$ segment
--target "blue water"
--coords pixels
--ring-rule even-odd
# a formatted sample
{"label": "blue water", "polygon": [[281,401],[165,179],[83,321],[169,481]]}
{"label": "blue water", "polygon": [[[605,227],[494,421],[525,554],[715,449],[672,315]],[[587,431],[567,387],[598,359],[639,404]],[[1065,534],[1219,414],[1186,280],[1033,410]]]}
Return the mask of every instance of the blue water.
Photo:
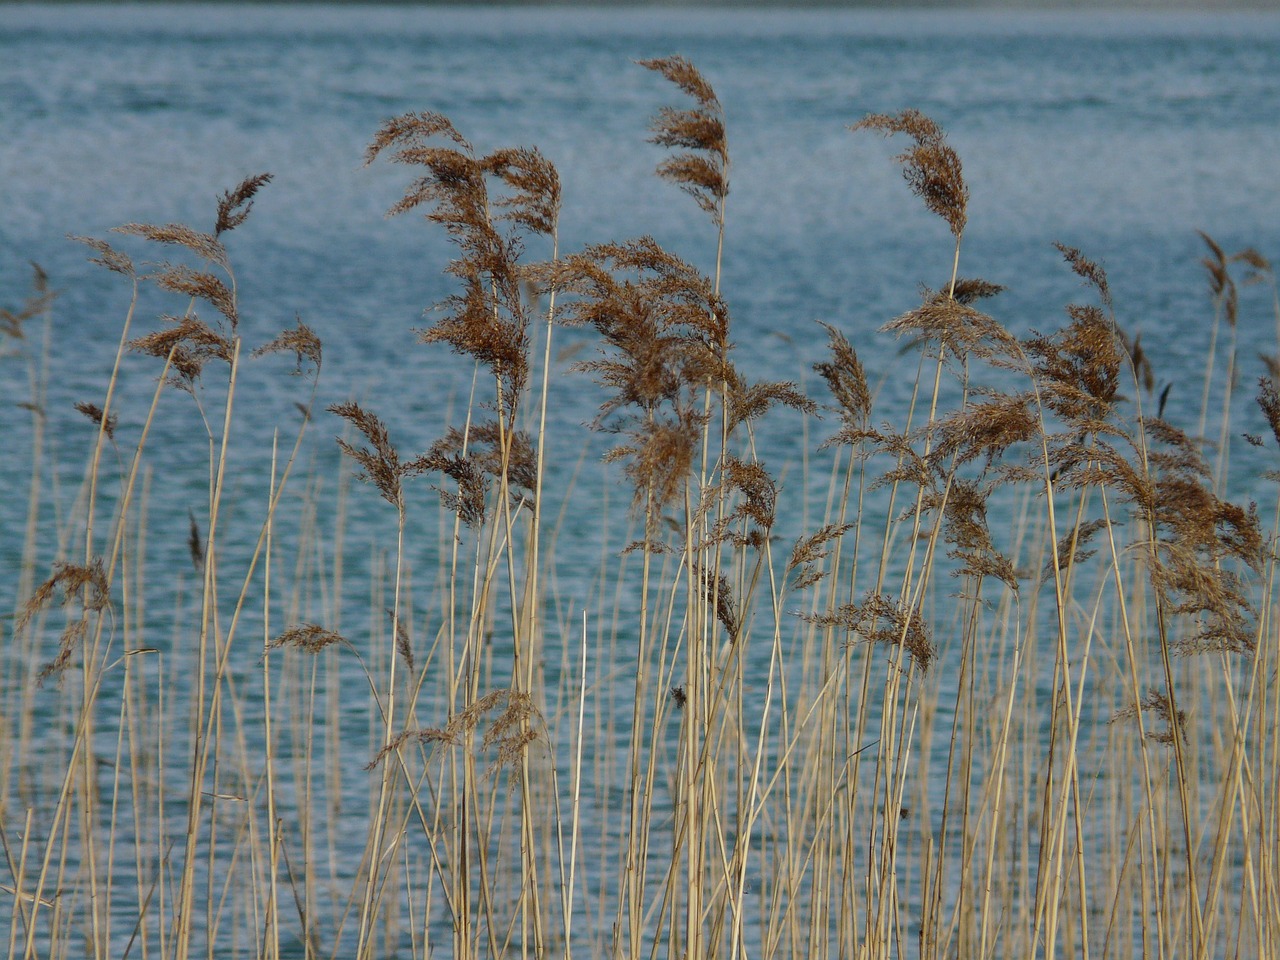
{"label": "blue water", "polygon": [[[64,293],[61,320],[95,345],[114,342],[117,316],[95,308],[102,285],[65,233],[97,235],[128,221],[208,223],[216,195],[252,172],[277,175],[234,244],[247,314],[266,331],[300,314],[329,344],[327,385],[336,395],[378,396],[388,359],[401,362],[422,308],[448,291],[439,272],[449,253],[441,237],[410,218],[388,223],[381,216],[406,183],[405,170],[362,166],[362,149],[383,119],[424,108],[446,113],[478,148],[533,143],[558,165],[565,187],[562,247],[650,233],[684,257],[707,266],[715,247],[706,224],[678,193],[649,175],[660,152],[644,143],[646,120],[671,94],[634,59],[677,52],[693,58],[716,87],[727,113],[733,165],[724,282],[741,343],[769,331],[792,338],[788,349],[769,352],[779,375],[794,377],[814,354],[814,318],[863,332],[912,303],[917,282],[940,283],[951,263],[945,230],[904,190],[885,143],[844,129],[866,113],[919,108],[943,124],[964,161],[973,199],[961,270],[1011,287],[996,311],[1017,332],[1049,322],[1076,286],[1050,245],[1055,240],[1079,247],[1110,270],[1122,319],[1168,350],[1157,355],[1168,372],[1198,349],[1181,337],[1205,315],[1196,229],[1206,230],[1230,251],[1247,245],[1274,252],[1280,202],[1274,184],[1280,80],[1274,68],[1280,25],[1275,16],[646,12],[414,8],[18,7],[0,12],[0,250],[7,303],[24,293],[27,260],[39,261]],[[107,350],[75,358],[102,368]]]}
{"label": "blue water", "polygon": [[[273,172],[247,223],[228,238],[250,347],[301,317],[326,343],[319,404],[355,398],[383,416],[406,451],[426,448],[470,390],[470,368],[441,349],[415,345],[426,307],[453,292],[442,272],[453,252],[439,232],[416,217],[383,218],[408,181],[407,170],[363,162],[364,147],[384,119],[413,109],[444,112],[479,150],[534,144],[557,165],[565,188],[560,249],[646,234],[708,270],[716,253],[714,231],[684,195],[651,175],[663,153],[645,142],[647,119],[676,94],[633,59],[679,53],[692,59],[715,87],[726,111],[732,164],[723,279],[743,368],[753,376],[814,382],[810,364],[824,356],[820,319],[848,332],[880,388],[878,419],[896,419],[916,371],[875,328],[917,302],[917,285],[940,286],[951,271],[951,235],[909,194],[892,159],[897,145],[846,128],[868,113],[918,108],[942,124],[962,159],[972,195],[960,271],[1008,286],[990,310],[1015,333],[1053,329],[1081,287],[1051,243],[1075,245],[1108,269],[1121,325],[1142,335],[1160,387],[1171,382],[1170,416],[1193,428],[1211,313],[1199,229],[1231,251],[1248,246],[1280,258],[1280,15],[614,11],[559,9],[0,5],[0,305],[13,308],[27,295],[31,260],[43,266],[57,291],[47,411],[64,500],[73,494],[92,435],[71,404],[101,398],[130,291],[93,265],[67,234],[101,236],[123,222],[184,222],[208,230],[218,194],[252,173]],[[595,517],[602,488],[619,514],[629,494],[594,466],[605,442],[584,430],[600,397],[558,361],[551,489],[564,490],[585,446],[588,452],[559,545],[559,597],[569,606],[587,602],[600,547]],[[185,397],[167,396],[156,445],[169,450],[150,507],[152,563],[183,564],[188,512],[202,504],[206,451],[198,415]],[[236,506],[252,519],[264,493],[272,431],[288,420],[305,387],[269,361],[244,370]],[[1278,350],[1269,291],[1249,287],[1241,299],[1242,388],[1232,416],[1240,431],[1266,432],[1249,399],[1259,354]],[[0,608],[12,609],[26,503],[20,496],[0,503]],[[363,488],[352,493],[353,581],[389,525],[385,505]],[[137,433],[156,365],[130,358],[119,401],[123,430]],[[332,474],[338,423],[322,415],[303,454],[314,475]],[[805,443],[791,419],[760,437],[771,464],[797,464]],[[0,356],[0,398],[9,406],[29,398],[21,357]],[[0,481],[25,491],[28,460],[0,452]],[[0,435],[7,450],[24,451],[26,415],[6,413]],[[136,321],[143,332],[173,303],[147,296]],[[257,520],[228,526],[229,550],[251,546]],[[173,603],[155,602],[156,635],[174,630]],[[144,259],[145,249],[121,237],[116,243]],[[432,570],[431,547],[415,557]],[[56,559],[52,538],[40,557]]]}
{"label": "blue water", "polygon": [[[1194,427],[1211,312],[1197,229],[1212,235],[1229,253],[1250,245],[1271,258],[1280,254],[1280,194],[1274,183],[1280,140],[1280,17],[1276,15],[606,11],[515,9],[40,6],[0,7],[0,302],[13,308],[27,294],[30,260],[42,265],[59,291],[47,413],[77,472],[87,433],[72,403],[100,399],[129,295],[125,285],[93,266],[67,234],[105,236],[117,224],[183,222],[208,230],[218,194],[252,173],[273,172],[248,224],[229,237],[250,347],[301,317],[326,343],[320,405],[355,397],[385,418],[403,448],[425,449],[470,388],[470,369],[445,352],[414,345],[427,307],[453,292],[442,272],[453,252],[441,233],[414,217],[383,218],[411,175],[389,164],[363,165],[364,147],[385,118],[414,109],[444,112],[479,149],[535,144],[558,166],[564,186],[561,250],[649,233],[677,254],[710,270],[716,245],[710,224],[679,191],[651,176],[662,151],[646,142],[647,119],[676,94],[633,59],[679,53],[694,60],[716,88],[726,111],[732,163],[723,287],[748,375],[809,381],[826,343],[818,319],[847,331],[880,384],[880,418],[894,420],[916,371],[875,328],[916,303],[918,284],[941,286],[951,269],[951,237],[907,190],[892,159],[896,145],[846,127],[868,113],[918,108],[941,122],[962,159],[972,195],[960,271],[1008,286],[990,310],[1016,334],[1053,329],[1081,288],[1051,244],[1074,245],[1108,269],[1121,325],[1142,336],[1173,416]],[[288,418],[302,387],[271,363],[246,366],[245,395],[272,398],[236,425],[261,474],[272,431]],[[1250,400],[1258,353],[1277,350],[1269,292],[1251,287],[1241,304],[1242,381],[1236,419],[1242,430],[1266,430]],[[551,435],[566,444],[556,461],[576,464],[598,397],[581,377],[561,377]],[[130,360],[131,388],[117,400],[125,424],[138,424],[149,400],[147,361]],[[200,425],[192,407],[169,398],[159,429],[179,440]],[[795,425],[784,419],[767,447],[775,464],[799,459]],[[11,363],[4,392],[9,403],[29,399],[20,368]],[[136,318],[141,332],[174,303],[148,298]],[[315,455],[337,457],[328,440],[337,425],[321,421]],[[21,498],[3,507],[7,525],[22,522]],[[158,255],[117,237],[135,257]],[[181,519],[191,505],[179,498],[170,508]],[[198,468],[188,488],[199,492],[206,481]]]}

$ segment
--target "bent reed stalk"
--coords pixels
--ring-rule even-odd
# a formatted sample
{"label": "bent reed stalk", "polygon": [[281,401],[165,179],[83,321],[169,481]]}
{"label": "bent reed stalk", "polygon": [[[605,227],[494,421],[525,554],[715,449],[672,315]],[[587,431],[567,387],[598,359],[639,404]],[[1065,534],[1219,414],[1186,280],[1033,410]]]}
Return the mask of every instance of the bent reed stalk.
{"label": "bent reed stalk", "polygon": [[[917,111],[867,116],[852,127],[910,142],[896,158],[910,188],[953,236],[919,305],[879,327],[905,342],[917,372],[906,408],[881,410],[851,334],[857,316],[829,324],[816,397],[791,381],[751,382],[738,367],[722,261],[733,254],[727,114],[708,79],[683,57],[640,62],[688,99],[651,119],[659,176],[689,194],[714,227],[714,247],[677,254],[646,236],[560,251],[560,176],[535,148],[476,149],[447,117],[426,111],[390,119],[375,133],[366,160],[408,166],[412,180],[391,214],[419,212],[457,248],[444,271],[455,287],[418,338],[466,358],[473,394],[437,440],[402,437],[414,419],[382,417],[355,398],[329,404],[320,429],[337,433],[338,460],[317,457],[301,492],[291,480],[316,408],[323,346],[303,322],[252,349],[259,332],[241,318],[230,239],[271,177],[255,175],[221,197],[211,232],[177,224],[126,224],[119,233],[170,258],[143,267],[112,242],[83,240],[131,289],[104,400],[77,405],[93,427],[82,487],[54,514],[40,362],[30,355],[29,508],[3,672],[0,789],[9,957],[550,957],[684,958],[1208,957],[1280,955],[1280,697],[1274,600],[1280,496],[1266,530],[1258,506],[1232,502],[1230,469],[1264,471],[1280,436],[1276,363],[1259,381],[1258,408],[1271,433],[1227,454],[1243,287],[1265,285],[1280,329],[1273,270],[1256,250],[1229,255],[1205,235],[1213,308],[1197,432],[1168,420],[1149,357],[1119,321],[1104,269],[1077,249],[1058,248],[1087,293],[1056,330],[1017,337],[988,310],[1001,287],[960,273],[969,194],[960,158],[937,123]],[[563,593],[559,552],[576,474],[556,458],[572,439],[550,435],[558,363],[552,336],[593,340],[597,351],[573,366],[598,384],[605,471],[629,490],[630,511],[595,504],[601,563],[590,597]],[[307,381],[288,454],[273,439],[267,475],[243,444],[246,364],[283,352]],[[192,453],[157,440],[156,418],[190,416],[202,437],[202,503],[185,517],[152,519]],[[55,308],[40,271],[32,298],[0,316],[8,365]],[[369,517],[367,581],[352,588],[354,476],[396,510]],[[821,438],[789,472],[770,460],[760,425],[777,419]],[[152,333],[133,333],[144,289],[175,300]],[[155,385],[141,387],[133,353],[160,361]],[[257,487],[263,503],[234,503],[229,491]],[[1225,361],[1216,354],[1221,319],[1232,331]]]}

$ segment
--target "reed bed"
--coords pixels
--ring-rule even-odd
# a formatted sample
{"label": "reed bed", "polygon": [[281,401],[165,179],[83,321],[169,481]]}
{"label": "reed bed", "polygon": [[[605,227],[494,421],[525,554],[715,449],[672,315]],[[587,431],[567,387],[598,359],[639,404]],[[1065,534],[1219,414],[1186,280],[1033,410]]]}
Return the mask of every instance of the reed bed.
{"label": "reed bed", "polygon": [[[211,229],[129,223],[86,249],[130,291],[113,372],[98,398],[79,406],[90,426],[79,488],[48,490],[41,357],[55,303],[42,273],[28,302],[1,314],[9,370],[28,363],[31,483],[21,549],[4,636],[0,787],[8,957],[616,957],[625,958],[1264,957],[1280,955],[1280,722],[1274,549],[1280,505],[1233,502],[1229,468],[1269,488],[1280,425],[1275,363],[1255,384],[1265,436],[1249,436],[1251,462],[1229,463],[1231,393],[1248,380],[1233,337],[1245,284],[1276,292],[1270,264],[1254,250],[1230,255],[1205,236],[1212,304],[1199,424],[1170,423],[1143,345],[1118,323],[1105,272],[1081,250],[1059,248],[1083,290],[1056,330],[1017,337],[985,310],[1001,289],[966,272],[967,191],[961,161],[937,123],[915,111],[861,118],[850,135],[889,137],[909,188],[946,226],[955,244],[935,252],[942,283],[905,314],[877,321],[919,359],[909,405],[883,413],[844,321],[817,329],[830,347],[808,382],[751,382],[739,370],[719,263],[731,239],[729,131],[714,88],[690,62],[677,57],[641,62],[676,99],[654,115],[649,138],[668,151],[657,170],[706,214],[706,249],[677,254],[644,237],[559,250],[559,175],[535,148],[476,149],[450,119],[430,112],[395,117],[373,135],[367,161],[406,165],[410,182],[392,214],[417,213],[456,245],[445,271],[455,287],[419,338],[474,368],[473,392],[443,436],[408,453],[377,411],[354,399],[317,409],[324,348],[306,323],[265,335],[240,318],[232,242],[271,176],[252,176],[220,198]],[[552,361],[566,327],[596,344],[576,370],[599,385],[600,409],[581,413],[609,442],[604,464],[626,504],[593,504],[591,596],[562,594],[556,557],[583,506],[549,477],[549,402]],[[297,415],[280,424],[256,499],[237,480],[236,429],[263,408],[239,384],[250,361],[296,375]],[[206,486],[181,529],[147,519],[168,451],[152,429],[178,397],[198,434]],[[777,464],[756,440],[765,418],[792,418],[814,441],[800,464]],[[336,435],[344,466],[335,473],[297,466],[313,434]],[[382,507],[372,552],[348,520],[354,501]],[[177,540],[190,566],[159,576],[147,554]],[[175,305],[152,323],[135,316],[147,290]],[[252,517],[256,536],[228,539],[229,515]]]}

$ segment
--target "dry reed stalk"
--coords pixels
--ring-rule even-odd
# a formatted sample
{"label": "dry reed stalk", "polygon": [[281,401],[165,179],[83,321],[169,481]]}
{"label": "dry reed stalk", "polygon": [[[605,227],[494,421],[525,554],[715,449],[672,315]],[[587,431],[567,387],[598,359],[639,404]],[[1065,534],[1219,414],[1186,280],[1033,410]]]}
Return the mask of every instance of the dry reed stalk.
{"label": "dry reed stalk", "polygon": [[[21,306],[14,309],[0,308],[0,362],[17,355],[25,361],[29,398],[21,404],[31,415],[30,477],[19,574],[15,597],[30,597],[35,585],[40,510],[45,489],[44,474],[48,468],[46,452],[47,393],[53,338],[53,306],[58,294],[50,285],[47,273],[33,262],[31,291]],[[30,635],[12,637],[23,645],[6,672],[6,688],[22,688],[22,701],[7,719],[2,733],[7,745],[0,753],[0,804],[11,796],[10,770],[14,769],[8,744],[31,742],[33,678],[18,676],[19,664],[25,664],[29,672],[40,659]]]}
{"label": "dry reed stalk", "polygon": [[[176,337],[148,336],[132,342],[138,349],[159,354],[166,359],[166,368],[161,375],[162,384],[175,357],[179,359],[181,383],[187,389],[192,389],[205,360],[218,357],[234,360],[235,346],[210,328],[189,320],[178,324]],[[99,262],[129,277],[135,288],[109,388],[107,404],[102,408],[87,404],[80,407],[98,423],[99,440],[90,472],[89,510],[86,525],[86,544],[93,544],[93,504],[98,499],[92,488],[100,471],[98,465],[104,436],[110,440],[115,417],[111,412],[111,391],[118,381],[124,345],[128,342],[128,324],[136,304],[137,277],[128,258],[100,241],[88,241],[100,255]],[[234,328],[237,321],[232,290],[210,275],[184,268],[165,266],[154,279],[161,287],[201,297],[210,301]],[[186,247],[230,269],[216,237],[175,226],[160,228],[131,225],[123,230],[152,240]],[[121,554],[128,514],[142,452],[158,398],[158,389],[124,485],[124,496],[117,515],[114,542],[105,565],[104,583],[109,585]],[[105,665],[110,647],[100,645],[99,635],[95,635],[85,662],[100,660]],[[268,350],[297,346],[305,341],[305,328],[300,327],[286,338],[288,342],[269,345]],[[114,816],[110,818],[108,858],[113,847],[116,830]],[[102,924],[93,940],[100,944],[108,938],[107,928]],[[190,891],[190,870],[193,864],[184,867],[186,889]],[[86,832],[91,830],[91,813],[82,814]],[[88,702],[82,709],[82,716],[91,717],[93,708]],[[222,216],[227,211],[220,208],[218,232],[223,231]],[[314,341],[314,360],[318,364],[318,341]],[[97,688],[95,681],[84,685],[86,691]],[[220,658],[220,674],[225,664],[225,649]],[[122,588],[128,589],[128,579],[121,579]],[[180,942],[184,935],[180,926],[178,933]],[[109,887],[104,902],[110,900]],[[224,446],[227,431],[224,421]]]}
{"label": "dry reed stalk", "polygon": [[[444,304],[451,312],[423,335],[425,342],[444,341],[494,374],[497,419],[469,426],[436,444],[422,464],[459,482],[459,494],[443,494],[458,510],[459,519],[479,530],[488,523],[484,474],[496,479],[496,522],[487,528],[487,557],[477,554],[476,583],[467,644],[471,651],[478,649],[480,627],[488,618],[492,583],[501,555],[505,560],[517,659],[512,680],[514,691],[532,689],[538,616],[538,493],[543,471],[542,436],[537,454],[515,425],[528,378],[528,311],[520,290],[526,271],[518,262],[519,240],[498,231],[504,220],[529,233],[550,235],[554,240],[559,204],[559,184],[554,168],[534,150],[502,150],[480,158],[444,117],[421,113],[391,120],[378,134],[367,156],[371,160],[387,149],[396,161],[423,165],[428,171],[391,211],[396,214],[429,203],[428,218],[445,226],[465,254],[450,272],[463,281],[465,292]],[[517,908],[524,923],[531,923],[535,942],[544,940],[539,873],[527,752],[521,756],[522,871],[529,880],[522,884]],[[512,486],[524,475],[534,509],[523,601],[518,583]],[[467,677],[454,673],[466,693],[464,704],[475,704],[479,695],[474,655],[462,656]],[[479,811],[478,784],[468,743],[462,791]],[[470,916],[468,872],[464,869],[455,880],[462,910]],[[544,351],[543,426],[553,307],[548,317],[548,340]],[[490,178],[503,184],[510,193],[491,197],[487,182]],[[477,822],[476,844],[482,849],[488,843],[486,829]],[[482,908],[492,936],[492,907],[486,904]],[[437,148],[428,142],[439,137],[451,145]],[[464,931],[458,948],[470,940]]]}
{"label": "dry reed stalk", "polygon": [[[899,437],[853,431],[846,439],[871,440],[890,452],[898,464],[882,481],[892,486],[890,511],[900,482],[916,485],[915,505],[906,514],[912,520],[904,575],[888,634],[898,646],[890,661],[897,666],[910,648],[914,663],[926,670],[933,650],[919,627],[911,627],[929,584],[940,523],[935,522],[924,537],[925,549],[917,572],[917,554],[926,507],[945,515],[956,461],[935,479],[928,464],[941,459],[933,449],[943,371],[949,352],[962,362],[962,393],[967,393],[968,354],[986,338],[1008,339],[995,323],[957,298],[960,243],[967,220],[968,189],[964,182],[958,155],[947,145],[941,127],[915,110],[897,116],[871,115],[853,126],[852,130],[871,129],[891,135],[905,132],[916,144],[898,157],[909,185],[931,211],[945,220],[956,242],[946,295],[926,295],[925,305],[885,326],[896,333],[909,332],[926,341],[937,339],[936,360],[926,423],[918,432],[923,438],[922,453],[911,448],[907,432]],[[899,670],[891,669],[881,703],[882,717],[889,722],[879,739],[875,792],[880,796],[880,818],[871,836],[878,849],[878,873],[869,875],[865,938],[873,950],[887,950],[893,939],[896,885],[896,852],[903,792],[906,784],[904,746],[915,722],[916,708],[912,706],[912,672],[906,672],[907,686],[900,694]],[[886,524],[886,536],[877,583],[871,595],[889,599],[882,593],[891,524]],[[868,612],[874,621],[893,612],[883,601]],[[908,432],[917,399],[914,391],[908,418]],[[861,630],[854,620],[845,626]]]}

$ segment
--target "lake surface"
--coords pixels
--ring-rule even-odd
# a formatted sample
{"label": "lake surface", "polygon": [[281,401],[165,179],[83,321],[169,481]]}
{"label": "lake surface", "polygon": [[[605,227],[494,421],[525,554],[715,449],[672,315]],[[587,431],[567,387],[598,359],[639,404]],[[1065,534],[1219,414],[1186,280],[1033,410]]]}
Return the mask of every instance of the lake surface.
{"label": "lake surface", "polygon": [[[1194,430],[1212,314],[1200,230],[1231,252],[1247,247],[1280,258],[1280,14],[1212,14],[612,10],[407,7],[0,5],[0,306],[15,308],[29,292],[30,262],[39,263],[57,291],[45,406],[52,457],[46,520],[54,530],[67,514],[93,435],[72,404],[101,399],[130,295],[125,283],[90,264],[70,235],[105,236],[117,224],[183,222],[209,230],[218,196],[250,174],[272,172],[248,222],[229,237],[247,343],[256,346],[301,317],[326,344],[319,405],[356,399],[381,415],[406,452],[426,449],[467,399],[472,370],[445,350],[416,344],[426,308],[454,292],[443,270],[454,252],[438,229],[416,217],[384,218],[407,184],[409,170],[364,162],[364,149],[384,119],[409,111],[440,111],[483,153],[502,146],[536,146],[558,167],[564,188],[560,250],[646,234],[708,271],[715,260],[715,231],[687,198],[651,173],[664,154],[646,141],[649,117],[678,98],[672,88],[633,60],[681,53],[700,67],[724,104],[732,162],[723,279],[742,366],[750,376],[796,380],[818,392],[811,364],[825,357],[824,320],[849,335],[878,387],[876,419],[897,420],[915,381],[915,362],[876,329],[950,276],[952,237],[910,194],[892,158],[902,145],[846,129],[865,115],[917,108],[941,123],[962,160],[972,195],[959,272],[1007,286],[989,310],[1016,335],[1059,326],[1065,304],[1086,295],[1052,243],[1073,245],[1108,269],[1120,325],[1141,336],[1172,419]],[[557,547],[559,602],[578,608],[594,596],[602,496],[619,519],[630,494],[595,465],[608,441],[588,432],[600,395],[570,364],[592,348],[585,333],[566,332],[551,408],[551,490],[573,489]],[[306,390],[270,363],[246,366],[236,427],[237,506],[224,533],[224,553],[248,551],[258,533],[273,435]],[[148,563],[186,567],[188,516],[203,504],[208,453],[197,411],[172,394],[155,431],[166,457],[149,503]],[[30,397],[21,357],[3,356],[0,397],[9,408],[0,431],[0,481],[24,494],[0,502],[0,610],[16,606],[30,465],[27,415],[10,412]],[[1262,355],[1278,352],[1270,289],[1243,288],[1238,330],[1242,368],[1232,419],[1236,434],[1268,431],[1251,398]],[[352,581],[374,568],[390,517],[370,489],[351,492]],[[807,438],[787,418],[758,437],[771,464],[797,466],[831,424],[812,424]],[[155,364],[130,357],[118,403],[126,431],[143,421]],[[333,477],[340,424],[326,413],[313,426],[300,472]],[[180,630],[179,602],[153,603],[155,636]],[[174,304],[147,294],[135,322],[141,333]],[[1248,496],[1258,476],[1246,468],[1231,481]],[[38,549],[45,566],[60,555],[53,536]],[[413,556],[431,571],[434,541]]]}
{"label": "lake surface", "polygon": [[[1270,15],[655,11],[412,7],[18,6],[0,10],[0,286],[9,307],[24,297],[33,260],[60,292],[49,402],[54,426],[77,422],[70,406],[109,371],[128,292],[91,264],[67,234],[101,236],[119,224],[182,222],[208,230],[217,196],[249,175],[269,171],[276,176],[231,244],[250,345],[301,318],[326,342],[321,402],[357,398],[409,433],[400,442],[423,447],[438,433],[438,410],[469,388],[469,371],[445,354],[413,345],[426,308],[453,292],[442,272],[452,252],[442,235],[415,217],[382,218],[408,182],[407,170],[363,163],[363,150],[384,119],[415,109],[444,112],[479,150],[535,144],[559,169],[564,187],[561,250],[647,234],[707,270],[715,254],[713,230],[687,199],[651,174],[662,153],[646,142],[646,122],[675,92],[632,60],[678,53],[693,59],[715,87],[726,111],[732,164],[723,283],[743,367],[752,375],[801,380],[825,349],[819,319],[848,332],[869,365],[885,376],[880,399],[890,420],[915,371],[892,366],[897,344],[871,332],[917,302],[917,285],[940,286],[951,269],[951,239],[902,184],[892,145],[845,128],[868,113],[920,109],[943,125],[963,161],[972,196],[960,272],[1007,286],[991,311],[1016,334],[1055,327],[1079,287],[1052,244],[1076,246],[1109,271],[1121,325],[1142,336],[1161,384],[1175,382],[1169,410],[1199,411],[1198,390],[1183,388],[1203,357],[1211,314],[1199,229],[1231,252],[1249,246],[1274,257],[1280,230],[1274,159],[1280,146],[1280,16]],[[1264,293],[1241,306],[1242,355],[1276,351],[1269,299]],[[553,407],[573,463],[596,397],[589,393]],[[263,449],[274,418],[248,418],[242,428],[249,448]],[[1245,389],[1240,408],[1259,431]]]}

